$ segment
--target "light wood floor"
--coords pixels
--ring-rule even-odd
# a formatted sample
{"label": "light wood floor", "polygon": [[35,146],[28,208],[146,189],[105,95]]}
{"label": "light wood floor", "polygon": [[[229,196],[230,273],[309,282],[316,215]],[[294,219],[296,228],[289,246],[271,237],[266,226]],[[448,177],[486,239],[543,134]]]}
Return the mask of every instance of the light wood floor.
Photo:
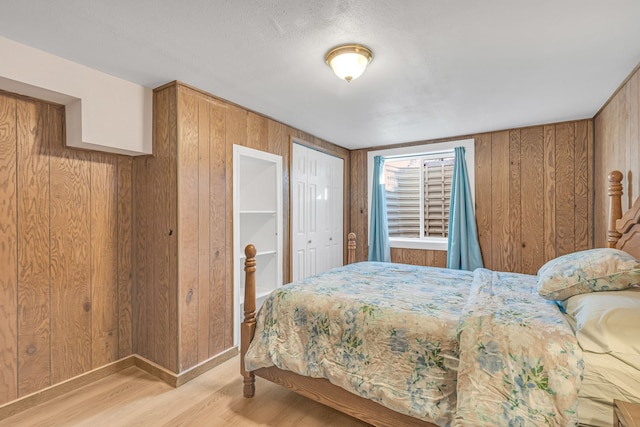
{"label": "light wood floor", "polygon": [[366,424],[296,394],[282,387],[257,378],[256,383],[256,396],[250,400],[242,397],[242,381],[239,371],[239,358],[235,357],[176,389],[135,367],[131,367],[91,384],[1,421],[0,426],[40,427],[51,426],[85,426],[90,427],[139,426],[285,426],[308,427],[319,426],[362,427]]}

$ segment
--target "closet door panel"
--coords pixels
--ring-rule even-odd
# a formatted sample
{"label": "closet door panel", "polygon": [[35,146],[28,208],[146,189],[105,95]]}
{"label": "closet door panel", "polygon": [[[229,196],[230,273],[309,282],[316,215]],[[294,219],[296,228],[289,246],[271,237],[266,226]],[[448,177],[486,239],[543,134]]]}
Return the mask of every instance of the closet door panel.
{"label": "closet door panel", "polygon": [[304,147],[297,144],[293,144],[293,150],[291,178],[292,184],[292,201],[291,205],[292,213],[291,217],[292,225],[292,274],[293,280],[299,280],[307,276],[305,265],[307,256],[307,222],[306,218],[308,209],[307,179],[307,153]]}
{"label": "closet door panel", "polygon": [[298,280],[343,264],[343,160],[294,143],[292,165],[292,227],[293,279]]}
{"label": "closet door panel", "polygon": [[319,199],[321,196],[320,188],[322,184],[321,170],[322,166],[316,150],[306,149],[307,153],[307,172],[307,190],[308,196],[306,201],[308,206],[306,219],[307,227],[307,239],[308,267],[306,276],[317,274],[316,272],[322,271],[322,264],[319,258],[321,245],[322,227],[322,215],[320,209],[321,204]]}

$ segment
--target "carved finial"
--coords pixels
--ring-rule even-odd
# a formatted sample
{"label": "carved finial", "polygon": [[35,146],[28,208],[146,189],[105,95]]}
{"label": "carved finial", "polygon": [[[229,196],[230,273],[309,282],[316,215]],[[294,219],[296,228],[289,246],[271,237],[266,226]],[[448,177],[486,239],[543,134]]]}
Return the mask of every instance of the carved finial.
{"label": "carved finial", "polygon": [[622,195],[622,186],[621,182],[623,178],[623,174],[619,171],[615,170],[610,172],[608,176],[609,185],[608,188],[608,195],[613,196]]}
{"label": "carved finial", "polygon": [[623,173],[617,170],[613,170],[615,171],[611,171],[608,175],[608,178],[609,182],[615,182],[619,183],[622,181],[623,177]]}
{"label": "carved finial", "polygon": [[355,262],[356,242],[356,235],[353,231],[348,234],[348,246],[347,263],[350,264]]}
{"label": "carved finial", "polygon": [[611,248],[615,248],[617,243],[621,236],[621,234],[616,227],[616,221],[621,218],[622,214],[621,199],[622,194],[623,194],[621,182],[623,178],[623,174],[619,170],[611,171],[608,176],[609,183],[608,190],[608,195],[610,196],[609,211],[609,219],[607,235],[607,246]]}
{"label": "carved finial", "polygon": [[248,244],[245,248],[245,255],[247,259],[249,258],[253,258],[255,257],[257,252],[255,246],[252,244]]}

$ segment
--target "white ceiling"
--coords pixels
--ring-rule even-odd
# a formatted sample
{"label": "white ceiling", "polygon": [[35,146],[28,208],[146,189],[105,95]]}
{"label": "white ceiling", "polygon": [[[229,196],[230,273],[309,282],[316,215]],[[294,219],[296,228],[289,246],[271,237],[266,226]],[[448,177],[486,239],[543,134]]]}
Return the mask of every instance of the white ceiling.
{"label": "white ceiling", "polygon": [[[177,79],[349,149],[453,136],[545,123],[592,117],[640,60],[640,0],[377,0],[187,0],[0,0],[0,35],[151,88]],[[349,84],[336,78],[323,61],[328,49],[346,42],[364,44],[373,50],[375,57],[363,76]]]}

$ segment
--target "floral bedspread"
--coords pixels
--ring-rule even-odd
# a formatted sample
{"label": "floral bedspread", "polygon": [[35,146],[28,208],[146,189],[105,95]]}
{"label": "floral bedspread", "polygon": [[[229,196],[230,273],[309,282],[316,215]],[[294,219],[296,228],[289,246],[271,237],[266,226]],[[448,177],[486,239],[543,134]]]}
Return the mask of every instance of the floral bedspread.
{"label": "floral bedspread", "polygon": [[[348,391],[373,400],[396,411],[442,426],[461,425],[545,425],[532,423],[549,418],[551,425],[571,425],[575,417],[575,383],[579,380],[581,359],[577,343],[564,334],[572,332],[553,303],[541,300],[535,291],[535,277],[500,272],[501,284],[485,278],[493,273],[485,269],[471,272],[396,264],[366,262],[346,266],[279,288],[264,302],[258,316],[256,332],[245,359],[247,369],[252,370],[273,365],[305,376],[325,378]],[[561,402],[557,410],[546,405],[550,397]],[[542,306],[530,304],[535,298]]]}
{"label": "floral bedspread", "polygon": [[494,272],[484,269],[476,269],[469,299],[458,327],[460,336],[460,359],[457,390],[458,402],[455,426],[577,426],[577,392],[582,376],[582,353],[572,330],[554,302],[543,300],[538,297],[534,276]]}

